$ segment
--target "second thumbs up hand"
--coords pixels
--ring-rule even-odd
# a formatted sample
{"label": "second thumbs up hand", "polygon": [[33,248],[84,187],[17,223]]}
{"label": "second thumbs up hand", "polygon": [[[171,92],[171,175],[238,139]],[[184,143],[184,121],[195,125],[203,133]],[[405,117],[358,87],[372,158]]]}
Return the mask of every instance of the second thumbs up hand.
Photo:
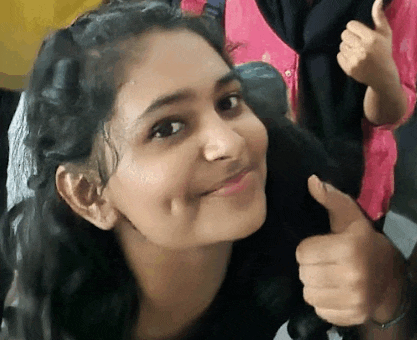
{"label": "second thumbs up hand", "polygon": [[371,87],[377,91],[383,91],[384,87],[390,84],[399,82],[399,76],[392,54],[392,31],[383,9],[383,0],[375,0],[372,9],[372,16],[375,28],[372,29],[360,22],[355,20],[349,21],[341,36],[342,41],[339,47],[340,51],[337,55],[337,61],[344,72],[359,82]]}
{"label": "second thumbs up hand", "polygon": [[339,326],[348,326],[362,324],[371,319],[381,323],[385,323],[395,317],[399,304],[403,282],[398,270],[401,256],[384,235],[376,231],[352,198],[338,190],[329,184],[321,182],[314,174],[308,181],[308,186],[311,196],[328,210],[331,229],[331,234],[312,236],[302,241],[297,248],[296,257],[299,267],[299,276],[304,286],[303,293],[305,301],[314,307],[317,314],[326,321]]}

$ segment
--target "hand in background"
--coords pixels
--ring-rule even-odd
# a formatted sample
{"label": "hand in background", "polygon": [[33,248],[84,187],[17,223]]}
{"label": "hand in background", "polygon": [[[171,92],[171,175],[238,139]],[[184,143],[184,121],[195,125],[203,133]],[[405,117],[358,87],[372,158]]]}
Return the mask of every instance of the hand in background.
{"label": "hand in background", "polygon": [[372,9],[372,17],[376,29],[372,29],[362,23],[354,20],[349,22],[341,35],[342,41],[340,45],[340,51],[337,56],[338,63],[345,73],[353,78],[357,81],[373,88],[374,90],[379,91],[394,81],[399,83],[399,76],[392,54],[392,33],[391,28],[383,10],[383,0],[375,0]]}
{"label": "hand in background", "polygon": [[386,322],[393,318],[400,303],[402,281],[398,279],[396,273],[398,265],[396,261],[399,253],[385,236],[375,231],[371,223],[363,214],[353,199],[328,184],[324,184],[315,176],[311,176],[308,181],[309,190],[314,199],[324,206],[328,211],[330,220],[331,234],[310,237],[302,241],[296,250],[296,257],[300,266],[299,271],[300,279],[304,285],[303,293],[305,301],[314,307],[317,314],[330,323],[341,326],[359,325],[364,323],[371,318],[381,322]]}

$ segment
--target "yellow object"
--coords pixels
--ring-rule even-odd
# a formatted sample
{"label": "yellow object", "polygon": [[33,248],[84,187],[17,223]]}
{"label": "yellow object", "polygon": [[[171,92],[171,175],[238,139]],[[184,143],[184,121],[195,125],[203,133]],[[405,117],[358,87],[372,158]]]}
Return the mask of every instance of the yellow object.
{"label": "yellow object", "polygon": [[30,71],[39,48],[45,36],[58,28],[68,25],[80,14],[97,6],[102,1],[98,0],[0,0],[0,87],[14,89],[21,88],[25,86],[27,76]]}

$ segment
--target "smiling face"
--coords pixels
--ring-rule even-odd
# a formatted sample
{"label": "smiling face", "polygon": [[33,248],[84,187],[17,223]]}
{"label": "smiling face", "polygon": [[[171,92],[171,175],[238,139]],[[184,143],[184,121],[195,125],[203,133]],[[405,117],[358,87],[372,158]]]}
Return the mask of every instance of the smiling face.
{"label": "smiling face", "polygon": [[259,229],[266,216],[266,200],[265,196],[267,136],[265,127],[245,104],[241,97],[241,85],[222,57],[199,35],[183,30],[168,32],[152,32],[140,39],[140,58],[131,58],[124,68],[123,79],[115,104],[115,113],[109,124],[120,157],[117,167],[111,176],[105,190],[113,206],[124,218],[126,223],[131,224],[147,241],[162,247],[175,248],[191,247],[244,238]]}

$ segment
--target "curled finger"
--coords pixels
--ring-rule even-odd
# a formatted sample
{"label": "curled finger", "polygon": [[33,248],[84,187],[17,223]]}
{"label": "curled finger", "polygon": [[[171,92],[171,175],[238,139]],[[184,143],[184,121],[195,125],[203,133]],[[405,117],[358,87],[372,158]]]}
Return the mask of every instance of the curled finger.
{"label": "curled finger", "polygon": [[335,310],[349,310],[354,311],[358,315],[367,314],[369,309],[367,300],[363,298],[365,296],[359,292],[351,292],[342,288],[324,288],[304,287],[303,292],[304,301],[316,308]]}
{"label": "curled finger", "polygon": [[299,277],[301,281],[306,287],[318,289],[331,288],[336,288],[340,286],[342,282],[339,282],[344,279],[338,274],[340,265],[335,264],[320,264],[316,265],[301,265],[299,268]]}
{"label": "curled finger", "polygon": [[348,309],[344,310],[333,309],[321,308],[317,307],[319,308],[315,308],[316,314],[320,317],[328,322],[338,326],[352,326],[364,324],[368,319],[369,317],[367,313],[359,313],[355,310]]}
{"label": "curled finger", "polygon": [[343,42],[339,45],[339,49],[342,54],[347,58],[345,59],[349,59],[349,54],[352,53],[353,47],[349,46],[349,45],[342,41]]}
{"label": "curled finger", "polygon": [[343,42],[349,46],[355,48],[353,47],[358,47],[362,46],[362,41],[360,37],[351,31],[349,30],[344,30],[341,35],[342,41]]}

